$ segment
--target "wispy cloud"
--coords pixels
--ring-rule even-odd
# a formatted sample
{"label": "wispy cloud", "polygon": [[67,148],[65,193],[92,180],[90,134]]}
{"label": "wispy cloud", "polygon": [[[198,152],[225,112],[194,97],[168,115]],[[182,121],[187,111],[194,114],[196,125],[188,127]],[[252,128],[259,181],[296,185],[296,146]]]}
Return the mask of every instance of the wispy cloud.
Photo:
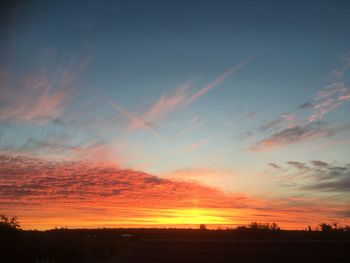
{"label": "wispy cloud", "polygon": [[266,138],[259,141],[248,148],[249,151],[262,151],[276,148],[305,141],[328,137],[335,135],[345,130],[349,129],[349,124],[340,125],[332,127],[327,127],[326,122],[322,121],[326,114],[336,109],[345,102],[350,100],[350,90],[346,83],[347,80],[346,75],[350,66],[350,58],[346,57],[343,61],[343,65],[339,68],[332,71],[331,84],[324,89],[318,92],[313,102],[305,102],[295,107],[295,111],[291,113],[283,113],[276,118],[266,121],[260,127],[260,132],[269,133],[269,134]]}
{"label": "wispy cloud", "polygon": [[[193,85],[192,81],[187,81],[176,88],[175,92],[168,96],[164,96],[160,97],[157,101],[146,110],[144,114],[141,115],[141,118],[150,122],[154,122],[162,118],[168,114],[179,108],[186,106],[188,103],[188,92],[189,88]],[[130,125],[132,128],[133,126],[131,123]]]}
{"label": "wispy cloud", "polygon": [[113,107],[123,114],[127,118],[128,122],[126,126],[127,130],[139,129],[140,128],[146,129],[156,137],[159,139],[160,137],[151,126],[151,125],[164,118],[164,117],[178,109],[188,106],[209,92],[235,73],[250,61],[250,59],[245,59],[239,63],[239,64],[228,70],[208,84],[201,88],[197,92],[190,94],[189,90],[195,84],[191,81],[188,81],[182,84],[171,94],[166,96],[162,96],[153,104],[149,108],[144,110],[143,114],[132,113],[123,109],[114,102],[112,103]]}
{"label": "wispy cloud", "polygon": [[189,104],[195,101],[199,98],[204,95],[224,81],[229,77],[235,73],[244,66],[252,59],[250,58],[246,58],[238,64],[232,68],[228,70],[221,75],[217,78],[202,88],[191,96],[189,98],[187,103],[189,103]]}
{"label": "wispy cloud", "polygon": [[146,130],[157,139],[162,141],[163,139],[148,123],[141,118],[125,110],[118,105],[114,102],[106,98],[107,100],[112,106],[115,109],[125,116],[128,120],[130,124],[133,128],[142,128]]}
{"label": "wispy cloud", "polygon": [[260,130],[264,131],[280,129],[282,127],[290,127],[294,126],[297,122],[297,118],[296,115],[288,113],[283,113],[278,117],[274,119],[263,124],[260,128]]}
{"label": "wispy cloud", "polygon": [[350,100],[350,90],[347,85],[345,76],[350,67],[350,57],[345,57],[342,67],[341,67],[332,71],[332,80],[331,84],[324,89],[318,92],[314,103],[313,110],[312,114],[307,118],[311,122],[317,121],[323,118],[327,114],[337,108],[345,102]]}
{"label": "wispy cloud", "polygon": [[47,72],[47,69],[41,69],[37,72],[29,74],[25,77],[18,78],[17,74],[8,70],[1,71],[0,78],[0,121],[21,122],[28,122],[40,124],[44,124],[48,122],[58,120],[61,115],[74,96],[74,90],[72,86],[74,82],[91,59],[87,59],[78,65],[73,63],[60,70],[53,72]]}
{"label": "wispy cloud", "polygon": [[186,152],[193,151],[206,144],[215,138],[221,135],[223,133],[219,133],[197,141],[193,143],[177,148],[176,149],[175,151],[182,151]]}

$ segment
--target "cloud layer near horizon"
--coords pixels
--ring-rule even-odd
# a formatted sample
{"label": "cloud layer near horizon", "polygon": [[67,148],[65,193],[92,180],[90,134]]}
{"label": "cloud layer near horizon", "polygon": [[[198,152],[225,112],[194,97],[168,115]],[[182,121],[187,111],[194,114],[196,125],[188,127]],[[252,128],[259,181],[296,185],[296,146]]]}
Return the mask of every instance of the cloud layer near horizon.
{"label": "cloud layer near horizon", "polygon": [[[197,224],[199,219],[209,224],[235,225],[248,223],[253,220],[276,221],[281,222],[284,227],[300,227],[301,221],[290,216],[298,214],[309,220],[314,220],[318,217],[329,219],[336,217],[345,208],[337,206],[325,209],[316,206],[310,201],[302,200],[304,205],[300,205],[301,200],[296,201],[292,199],[270,201],[249,197],[243,194],[235,193],[226,193],[217,188],[191,181],[168,179],[155,176],[139,171],[129,170],[88,162],[57,162],[23,156],[13,155],[2,153],[0,157],[0,207],[2,211],[18,216],[24,223],[24,227],[29,228],[37,227],[48,228],[58,225],[89,227],[99,225],[109,226],[136,225],[160,225],[167,226],[177,224],[175,218],[180,218],[183,222]],[[192,213],[196,214],[195,220]],[[50,217],[50,223],[46,222]]]}

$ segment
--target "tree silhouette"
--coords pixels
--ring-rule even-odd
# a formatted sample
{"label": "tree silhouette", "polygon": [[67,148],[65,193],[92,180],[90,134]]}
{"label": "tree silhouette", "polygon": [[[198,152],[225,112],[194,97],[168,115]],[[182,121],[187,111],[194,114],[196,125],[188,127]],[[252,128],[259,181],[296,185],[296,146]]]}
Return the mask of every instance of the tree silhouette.
{"label": "tree silhouette", "polygon": [[322,232],[331,232],[333,229],[331,225],[329,224],[323,223],[319,225],[320,227]]}
{"label": "tree silhouette", "polygon": [[266,223],[253,222],[249,224],[249,229],[254,230],[266,230],[279,231],[280,229],[280,228],[274,221],[272,224]]}
{"label": "tree silhouette", "polygon": [[200,224],[199,228],[201,229],[199,230],[206,230],[207,228],[208,227],[204,224]]}
{"label": "tree silhouette", "polygon": [[3,230],[19,230],[20,228],[19,222],[18,221],[16,217],[14,217],[10,218],[4,215],[1,215],[0,218],[0,229]]}

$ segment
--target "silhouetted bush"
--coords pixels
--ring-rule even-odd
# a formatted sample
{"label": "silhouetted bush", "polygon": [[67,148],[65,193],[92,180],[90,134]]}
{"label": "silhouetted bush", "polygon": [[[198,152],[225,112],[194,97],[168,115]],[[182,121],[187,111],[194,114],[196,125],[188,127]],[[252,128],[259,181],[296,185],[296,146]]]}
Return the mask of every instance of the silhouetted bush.
{"label": "silhouetted bush", "polygon": [[257,222],[253,222],[249,225],[249,229],[254,230],[264,230],[279,231],[280,229],[280,228],[277,224],[273,222],[272,224],[268,223],[261,223]]}
{"label": "silhouetted bush", "polygon": [[344,227],[338,225],[338,223],[333,223],[333,225],[325,223],[323,223],[319,225],[320,229],[320,231],[325,233],[336,232],[350,232],[350,227],[349,225],[345,225]]}
{"label": "silhouetted bush", "polygon": [[3,215],[1,215],[0,218],[0,231],[10,231],[19,230],[20,228],[19,222],[18,221],[16,217],[8,218],[7,216]]}
{"label": "silhouetted bush", "polygon": [[207,230],[207,226],[204,224],[200,224],[199,228],[201,229],[199,230]]}

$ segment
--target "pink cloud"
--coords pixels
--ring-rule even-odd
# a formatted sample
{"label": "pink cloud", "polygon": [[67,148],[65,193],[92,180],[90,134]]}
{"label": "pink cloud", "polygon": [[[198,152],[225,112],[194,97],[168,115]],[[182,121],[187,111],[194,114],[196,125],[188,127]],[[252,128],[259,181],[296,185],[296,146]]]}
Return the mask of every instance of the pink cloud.
{"label": "pink cloud", "polygon": [[312,114],[308,117],[308,121],[312,122],[317,121],[323,118],[327,114],[333,111],[345,102],[350,100],[350,91],[346,83],[345,75],[350,67],[350,62],[349,58],[345,58],[343,65],[340,69],[333,70],[332,74],[333,80],[332,78],[332,83],[323,90],[319,91],[316,96]]}
{"label": "pink cloud", "polygon": [[0,114],[0,120],[19,122],[29,122],[39,124],[44,124],[60,117],[66,107],[74,97],[74,93],[72,85],[75,80],[86,66],[89,60],[88,59],[78,65],[73,65],[68,66],[62,70],[56,71],[53,77],[49,77],[44,68],[37,72],[28,74],[24,77],[20,77],[9,71],[3,71],[0,75],[0,95],[1,99]]}
{"label": "pink cloud", "polygon": [[340,95],[338,99],[341,101],[349,101],[350,99],[350,90],[346,91],[348,92],[345,92],[341,95]]}
{"label": "pink cloud", "polygon": [[[1,153],[0,158],[0,209],[3,213],[19,217],[21,223],[24,228],[38,228],[45,229],[57,226],[78,227],[133,226],[145,226],[158,223],[162,226],[169,226],[168,219],[174,216],[181,218],[187,216],[186,211],[194,211],[205,214],[212,213],[222,218],[218,221],[228,225],[247,224],[252,221],[270,221],[281,222],[282,227],[305,228],[305,222],[311,224],[323,220],[332,218],[343,224],[346,220],[342,214],[346,207],[342,204],[325,204],[326,201],[289,198],[273,200],[267,200],[250,197],[240,193],[224,192],[218,188],[191,181],[161,178],[141,171],[122,169],[115,166],[92,162],[62,162]],[[206,172],[208,177],[212,177],[212,172],[201,169],[196,171],[183,170],[173,176],[190,177],[199,177]]]}
{"label": "pink cloud", "polygon": [[159,140],[163,140],[161,136],[152,128],[150,124],[149,124],[140,117],[136,116],[136,115],[129,112],[125,110],[114,102],[108,99],[107,99],[112,106],[114,108],[121,113],[128,119],[129,123],[128,129],[134,128],[132,129],[142,128],[146,130],[157,139]]}
{"label": "pink cloud", "polygon": [[203,96],[216,87],[248,63],[249,59],[245,59],[234,67],[225,72],[221,75],[208,84],[203,87],[192,95],[188,91],[194,84],[190,81],[186,82],[177,87],[174,93],[168,96],[162,96],[153,104],[149,108],[145,110],[143,114],[138,114],[129,112],[119,106],[115,102],[111,102],[114,108],[125,116],[128,121],[126,128],[128,130],[138,129],[140,128],[148,130],[151,134],[159,139],[162,137],[152,128],[152,124],[162,119],[167,115],[172,112],[180,108],[186,107],[194,102],[198,99]]}

